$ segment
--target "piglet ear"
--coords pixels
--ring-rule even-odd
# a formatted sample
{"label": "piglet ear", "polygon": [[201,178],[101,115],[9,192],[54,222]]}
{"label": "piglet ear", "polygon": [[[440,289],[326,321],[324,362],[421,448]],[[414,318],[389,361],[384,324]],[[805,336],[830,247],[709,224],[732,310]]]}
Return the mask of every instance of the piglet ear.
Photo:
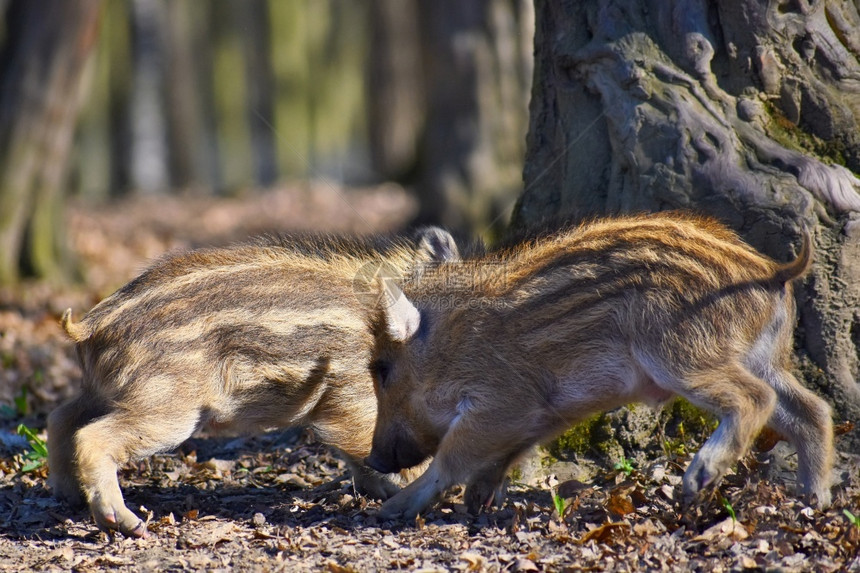
{"label": "piglet ear", "polygon": [[385,292],[382,301],[384,310],[387,333],[393,341],[404,342],[410,339],[419,329],[421,318],[419,311],[405,296],[396,285],[388,284],[384,288]]}
{"label": "piglet ear", "polygon": [[439,227],[429,226],[418,230],[415,235],[419,250],[427,254],[430,260],[440,262],[455,262],[460,260],[461,256],[455,240],[449,232]]}

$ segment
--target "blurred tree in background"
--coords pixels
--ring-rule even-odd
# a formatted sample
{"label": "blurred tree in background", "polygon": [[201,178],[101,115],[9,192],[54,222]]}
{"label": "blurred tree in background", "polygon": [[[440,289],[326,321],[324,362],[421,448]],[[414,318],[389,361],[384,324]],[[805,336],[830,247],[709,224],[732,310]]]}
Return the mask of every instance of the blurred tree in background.
{"label": "blurred tree in background", "polygon": [[371,179],[366,163],[346,170],[341,166],[362,151],[363,141],[363,62],[366,52],[367,5],[329,0],[215,0],[204,2],[189,0],[106,0],[105,16],[97,51],[97,72],[80,125],[74,190],[92,200],[128,193],[166,193],[189,188],[202,193],[235,194],[247,188],[266,187],[282,181],[324,176],[347,182],[365,171],[364,179]]}
{"label": "blurred tree in background", "polygon": [[392,179],[411,172],[420,200],[419,223],[440,224],[457,231],[476,231],[485,235],[506,225],[512,202],[522,189],[522,174],[528,102],[532,72],[533,7],[530,0],[421,1],[407,0],[373,0],[369,93],[368,98],[372,155],[375,170]]}
{"label": "blurred tree in background", "polygon": [[532,53],[532,6],[527,0],[485,0],[470,3],[379,0],[348,2],[333,0],[214,0],[207,2],[152,0],[106,0],[105,21],[99,41],[94,85],[81,122],[75,186],[82,195],[95,199],[128,192],[157,193],[186,188],[226,195],[283,181],[322,177],[349,184],[393,180],[412,186],[421,194],[421,221],[443,223],[463,230],[482,229],[516,198],[521,186]]}
{"label": "blurred tree in background", "polygon": [[97,0],[66,1],[62,0],[28,0],[7,2],[4,17],[3,43],[0,52],[0,194],[0,284],[14,282],[22,268],[47,279],[57,279],[61,274],[63,184],[87,70],[87,62],[97,37],[97,27],[101,2]]}

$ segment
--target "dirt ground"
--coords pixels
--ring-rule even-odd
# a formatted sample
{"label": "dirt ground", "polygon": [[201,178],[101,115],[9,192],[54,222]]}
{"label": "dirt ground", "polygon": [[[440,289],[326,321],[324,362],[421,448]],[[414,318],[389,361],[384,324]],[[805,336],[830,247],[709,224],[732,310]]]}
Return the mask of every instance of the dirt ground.
{"label": "dirt ground", "polygon": [[82,287],[59,287],[35,282],[0,294],[0,571],[50,570],[207,571],[520,571],[860,571],[860,458],[841,452],[832,508],[824,512],[809,509],[793,497],[793,474],[781,465],[793,456],[782,446],[746,457],[716,491],[685,510],[679,502],[681,476],[690,454],[658,454],[634,468],[603,468],[587,480],[558,481],[550,465],[511,485],[505,505],[476,517],[466,513],[458,490],[412,524],[379,521],[378,502],[356,495],[343,463],[301,428],[247,437],[194,436],[175,452],[128,465],[121,470],[121,483],[128,505],[149,520],[150,538],[128,539],[99,532],[86,511],[55,501],[46,486],[46,467],[24,472],[28,443],[14,432],[21,423],[44,435],[46,412],[77,390],[80,375],[72,347],[57,324],[62,310],[71,306],[78,316],[144,268],[146,261],[170,249],[229,242],[251,234],[277,230],[324,229],[362,233],[398,229],[414,210],[414,203],[397,187],[345,191],[327,183],[281,189],[240,199],[158,198],[122,202],[94,209],[72,204],[67,217],[73,252],[82,270]]}

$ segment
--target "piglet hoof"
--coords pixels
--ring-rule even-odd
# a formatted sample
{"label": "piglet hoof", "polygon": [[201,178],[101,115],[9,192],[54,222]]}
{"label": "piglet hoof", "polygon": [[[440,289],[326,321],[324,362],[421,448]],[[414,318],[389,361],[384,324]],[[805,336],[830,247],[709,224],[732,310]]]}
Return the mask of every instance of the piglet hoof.
{"label": "piglet hoof", "polygon": [[807,503],[812,507],[824,511],[829,508],[832,502],[832,497],[831,492],[827,489],[816,491],[810,494],[806,493],[804,497]]}
{"label": "piglet hoof", "polygon": [[149,534],[147,530],[146,523],[135,514],[123,505],[118,511],[111,508],[106,510],[94,509],[93,514],[94,519],[97,525],[101,530],[111,534],[117,531],[127,537],[142,538],[146,538]]}
{"label": "piglet hoof", "polygon": [[464,495],[464,499],[468,513],[475,516],[479,514],[484,507],[489,507],[493,500],[494,496],[494,490],[485,488],[480,486],[486,484],[472,484],[467,487]]}
{"label": "piglet hoof", "polygon": [[490,503],[492,503],[494,507],[501,509],[504,505],[507,499],[507,495],[508,487],[510,483],[510,478],[506,477],[505,478],[495,491],[494,496]]}
{"label": "piglet hoof", "polygon": [[473,515],[478,515],[481,511],[490,509],[492,507],[500,508],[506,499],[508,482],[507,478],[499,484],[482,481],[477,481],[467,486],[464,497],[468,512]]}
{"label": "piglet hoof", "polygon": [[405,510],[395,506],[390,506],[387,502],[383,504],[378,513],[379,518],[383,520],[391,520],[398,521],[402,519],[406,519]]}
{"label": "piglet hoof", "polygon": [[151,535],[147,529],[146,524],[143,520],[137,519],[135,523],[131,524],[105,523],[98,523],[99,528],[111,535],[117,531],[130,538],[147,538]]}
{"label": "piglet hoof", "polygon": [[690,503],[696,498],[697,494],[706,488],[716,486],[722,474],[723,473],[713,468],[709,468],[707,463],[697,455],[690,464],[683,477],[683,496],[685,503]]}
{"label": "piglet hoof", "polygon": [[138,538],[145,539],[150,537],[150,533],[147,529],[145,522],[142,520],[138,520],[137,524],[132,527],[121,527],[117,524],[98,524],[99,529],[103,531],[112,537],[117,531],[121,533],[126,537],[133,538]]}
{"label": "piglet hoof", "polygon": [[366,469],[364,473],[354,473],[354,485],[357,492],[363,495],[380,500],[386,500],[397,494],[402,489],[385,475],[377,473],[372,470]]}
{"label": "piglet hoof", "polygon": [[409,497],[405,496],[401,492],[382,504],[378,514],[379,517],[384,520],[400,520],[408,522],[413,521],[418,514],[418,510],[412,507],[412,501]]}
{"label": "piglet hoof", "polygon": [[149,533],[147,529],[146,524],[143,520],[139,520],[138,524],[132,529],[128,531],[121,530],[123,534],[127,536],[127,537],[144,538],[144,539],[149,537]]}

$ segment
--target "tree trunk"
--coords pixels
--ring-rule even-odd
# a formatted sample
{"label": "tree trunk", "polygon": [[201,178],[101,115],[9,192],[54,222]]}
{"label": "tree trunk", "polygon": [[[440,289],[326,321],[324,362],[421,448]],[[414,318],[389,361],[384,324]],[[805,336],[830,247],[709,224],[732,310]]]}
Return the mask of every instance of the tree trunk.
{"label": "tree trunk", "polygon": [[[736,229],[756,248],[778,260],[788,260],[796,250],[803,225],[813,231],[816,247],[814,267],[808,277],[796,286],[799,314],[796,345],[805,382],[829,398],[839,418],[860,421],[860,181],[851,170],[860,170],[860,18],[854,3],[836,0],[762,3],[756,0],[590,0],[567,4],[536,0],[536,65],[524,177],[526,187],[513,216],[513,226],[532,226],[561,214],[574,219],[626,212],[687,208],[714,215]],[[860,446],[860,431],[853,431],[843,443]]]}
{"label": "tree trunk", "polygon": [[419,196],[421,201],[419,219],[420,223],[440,223],[454,230],[488,232],[488,226],[500,223],[503,215],[522,188],[520,168],[524,153],[525,109],[529,91],[532,59],[531,54],[532,7],[523,0],[483,0],[477,1],[442,0],[418,3],[424,52],[427,116],[422,146]]}
{"label": "tree trunk", "polygon": [[244,0],[233,5],[241,30],[245,69],[245,81],[248,87],[246,102],[254,169],[254,179],[257,184],[266,187],[272,185],[278,177],[274,124],[274,81],[272,68],[268,0]]}
{"label": "tree trunk", "polygon": [[415,0],[370,0],[370,53],[367,59],[367,102],[368,134],[371,162],[374,171],[384,179],[403,180],[416,168],[420,130],[424,124],[424,106],[421,59],[417,7]]}
{"label": "tree trunk", "polygon": [[169,146],[169,167],[171,185],[182,188],[197,186],[211,189],[213,185],[207,168],[202,97],[198,72],[198,63],[205,55],[198,52],[205,26],[207,6],[184,2],[166,2],[167,84],[164,89],[167,107]]}
{"label": "tree trunk", "polygon": [[108,194],[114,196],[120,196],[129,192],[132,186],[131,163],[132,134],[130,116],[132,95],[134,90],[133,70],[131,64],[132,43],[130,22],[132,9],[126,2],[113,0],[106,2],[103,31],[107,38],[105,48],[108,52],[107,56],[109,101],[108,110],[108,146],[110,153],[110,180]]}
{"label": "tree trunk", "polygon": [[19,278],[21,262],[37,276],[54,279],[61,274],[62,219],[60,206],[68,156],[80,105],[85,64],[96,42],[101,1],[97,0],[21,0],[10,3],[6,15],[6,36],[0,58],[0,78],[4,87],[0,95],[0,284],[13,283]]}
{"label": "tree trunk", "polygon": [[218,117],[215,96],[216,91],[215,80],[215,28],[212,14],[215,9],[215,3],[194,3],[192,17],[195,21],[195,26],[199,28],[193,37],[192,46],[194,55],[195,81],[197,85],[197,101],[199,105],[200,127],[198,142],[200,147],[198,156],[202,166],[202,173],[200,179],[211,192],[217,195],[222,195],[226,192],[221,157],[222,150],[218,139]]}
{"label": "tree trunk", "polygon": [[160,0],[132,0],[133,48],[133,90],[131,94],[131,166],[132,184],[135,191],[146,193],[163,193],[169,189],[168,141],[163,93],[166,47],[165,35],[166,7]]}

